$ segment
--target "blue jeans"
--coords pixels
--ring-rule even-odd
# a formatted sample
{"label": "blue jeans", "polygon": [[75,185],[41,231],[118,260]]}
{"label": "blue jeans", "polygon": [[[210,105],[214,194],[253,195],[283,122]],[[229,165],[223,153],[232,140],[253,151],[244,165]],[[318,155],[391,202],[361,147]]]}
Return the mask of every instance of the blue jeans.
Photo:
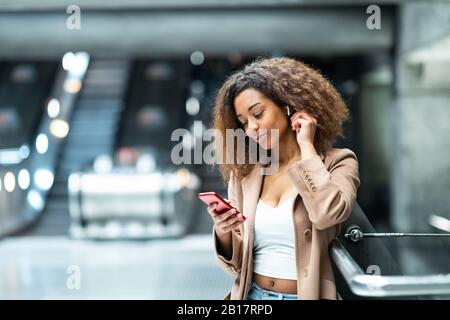
{"label": "blue jeans", "polygon": [[295,294],[279,293],[272,291],[266,290],[260,287],[254,282],[252,282],[251,287],[247,296],[247,300],[297,300],[297,295]]}

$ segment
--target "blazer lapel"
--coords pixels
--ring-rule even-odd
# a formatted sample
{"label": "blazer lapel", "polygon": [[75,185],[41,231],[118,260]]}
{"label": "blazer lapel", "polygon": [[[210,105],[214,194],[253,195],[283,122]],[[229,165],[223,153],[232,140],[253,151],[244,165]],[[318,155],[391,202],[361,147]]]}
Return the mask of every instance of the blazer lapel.
{"label": "blazer lapel", "polygon": [[258,202],[261,190],[263,178],[260,168],[260,164],[258,162],[253,169],[250,174],[241,180],[243,193],[243,213],[247,220],[246,222],[249,232],[245,233],[245,237],[249,237],[249,233],[253,233],[253,232],[257,202]]}

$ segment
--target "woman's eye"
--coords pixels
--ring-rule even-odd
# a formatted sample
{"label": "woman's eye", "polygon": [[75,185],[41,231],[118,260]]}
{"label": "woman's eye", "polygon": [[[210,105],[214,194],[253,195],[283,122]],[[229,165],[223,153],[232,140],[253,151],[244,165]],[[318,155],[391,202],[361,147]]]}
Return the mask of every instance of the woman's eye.
{"label": "woman's eye", "polygon": [[262,116],[263,112],[260,113],[255,115],[255,118],[260,118]]}

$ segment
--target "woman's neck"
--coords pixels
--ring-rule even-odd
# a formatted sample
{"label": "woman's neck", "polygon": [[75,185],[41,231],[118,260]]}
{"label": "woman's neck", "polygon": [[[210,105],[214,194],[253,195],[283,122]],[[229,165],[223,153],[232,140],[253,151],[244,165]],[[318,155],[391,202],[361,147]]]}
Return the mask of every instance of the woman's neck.
{"label": "woman's neck", "polygon": [[288,132],[284,138],[285,139],[280,140],[279,157],[279,166],[282,167],[291,163],[297,161],[301,159],[301,151],[299,146],[294,135]]}

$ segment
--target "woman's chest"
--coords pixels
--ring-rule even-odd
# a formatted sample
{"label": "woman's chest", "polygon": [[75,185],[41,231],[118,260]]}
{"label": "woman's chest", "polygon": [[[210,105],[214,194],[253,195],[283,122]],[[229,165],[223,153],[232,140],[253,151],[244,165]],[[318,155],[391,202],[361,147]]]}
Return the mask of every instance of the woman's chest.
{"label": "woman's chest", "polygon": [[292,182],[286,174],[278,174],[280,175],[265,176],[263,180],[260,196],[260,199],[270,206],[275,207],[279,204],[288,199],[292,197],[297,193]]}

